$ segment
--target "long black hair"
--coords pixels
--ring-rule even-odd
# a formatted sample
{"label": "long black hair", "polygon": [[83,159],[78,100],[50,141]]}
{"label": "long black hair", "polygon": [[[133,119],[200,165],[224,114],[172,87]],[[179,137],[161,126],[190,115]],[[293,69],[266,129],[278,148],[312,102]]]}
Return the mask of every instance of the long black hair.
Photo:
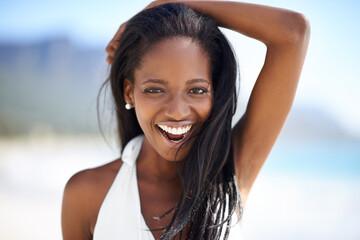
{"label": "long black hair", "polygon": [[187,239],[218,239],[222,236],[227,239],[231,224],[231,217],[237,208],[239,212],[239,220],[242,214],[242,206],[239,191],[236,184],[231,135],[231,121],[236,109],[237,95],[236,90],[237,64],[232,48],[214,20],[189,8],[184,4],[176,3],[169,3],[142,11],[129,20],[120,40],[112,65],[109,79],[105,83],[110,83],[116,110],[119,137],[122,146],[126,145],[132,138],[142,133],[134,111],[125,109],[124,90],[124,78],[134,81],[133,71],[140,66],[142,57],[153,46],[160,41],[172,37],[188,37],[197,43],[207,52],[210,59],[214,96],[213,106],[210,115],[197,136],[196,140],[187,157],[185,165],[181,172],[182,187],[180,197],[175,207],[173,216],[168,226],[164,228],[164,232],[161,239],[172,239],[178,234],[182,235],[184,228],[188,226]]}

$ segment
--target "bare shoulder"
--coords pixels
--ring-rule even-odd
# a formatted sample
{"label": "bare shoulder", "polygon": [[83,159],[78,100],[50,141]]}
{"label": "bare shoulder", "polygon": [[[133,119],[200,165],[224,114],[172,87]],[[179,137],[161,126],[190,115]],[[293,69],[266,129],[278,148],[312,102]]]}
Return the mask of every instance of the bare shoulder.
{"label": "bare shoulder", "polygon": [[63,239],[92,239],[93,229],[95,225],[99,209],[112,183],[122,164],[122,160],[118,159],[107,164],[94,168],[81,171],[73,175],[68,181],[65,187],[63,198],[62,213],[62,223]]}
{"label": "bare shoulder", "polygon": [[94,188],[101,187],[103,183],[110,179],[116,175],[122,164],[121,158],[101,166],[94,168],[83,170],[73,175],[68,181],[66,185],[65,190],[71,190],[73,189],[82,191],[82,193],[89,191],[91,192]]}

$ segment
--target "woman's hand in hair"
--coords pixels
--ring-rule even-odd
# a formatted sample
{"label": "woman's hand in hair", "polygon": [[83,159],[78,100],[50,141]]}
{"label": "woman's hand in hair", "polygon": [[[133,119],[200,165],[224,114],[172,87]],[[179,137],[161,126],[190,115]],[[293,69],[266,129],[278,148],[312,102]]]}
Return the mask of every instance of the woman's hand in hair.
{"label": "woman's hand in hair", "polygon": [[119,45],[119,43],[121,36],[123,32],[126,27],[127,22],[126,22],[121,25],[116,33],[112,39],[109,43],[106,48],[106,52],[108,53],[108,56],[106,60],[109,64],[112,64],[114,57],[116,51]]}
{"label": "woman's hand in hair", "polygon": [[[126,27],[128,21],[127,21],[120,25],[120,26],[118,30],[105,49],[108,54],[108,56],[106,60],[109,64],[112,64],[114,57],[116,51],[119,46],[120,39],[123,32]],[[148,9],[154,7],[170,2],[174,2],[173,1],[165,0],[157,0],[159,1],[154,1],[152,2],[147,6],[143,9]]]}

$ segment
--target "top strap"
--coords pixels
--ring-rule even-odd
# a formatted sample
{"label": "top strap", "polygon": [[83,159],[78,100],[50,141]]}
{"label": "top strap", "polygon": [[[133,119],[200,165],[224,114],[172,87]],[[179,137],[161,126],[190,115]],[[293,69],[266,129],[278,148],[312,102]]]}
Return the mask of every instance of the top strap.
{"label": "top strap", "polygon": [[125,163],[131,166],[133,166],[138,156],[143,142],[144,136],[145,135],[139,135],[128,142],[128,143],[125,147],[122,154],[121,160]]}

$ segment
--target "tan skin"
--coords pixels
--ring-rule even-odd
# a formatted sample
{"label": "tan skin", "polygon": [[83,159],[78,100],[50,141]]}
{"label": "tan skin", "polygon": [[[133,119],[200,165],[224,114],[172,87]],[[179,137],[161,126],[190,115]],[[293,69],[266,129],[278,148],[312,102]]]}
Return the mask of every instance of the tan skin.
{"label": "tan skin", "polygon": [[[170,221],[171,214],[159,222],[151,217],[160,215],[174,205],[179,197],[180,185],[174,162],[174,149],[166,145],[157,132],[155,125],[165,121],[176,122],[184,120],[194,123],[194,134],[207,118],[212,106],[212,87],[207,54],[195,43],[184,37],[178,37],[158,43],[144,56],[142,68],[135,70],[135,83],[125,82],[125,101],[134,105],[138,120],[145,134],[144,142],[137,163],[138,183],[142,213],[149,228],[164,226]],[[243,201],[245,202],[252,186],[283,126],[292,105],[307,49],[310,32],[309,24],[303,15],[282,9],[236,2],[198,1],[171,1],[172,2],[183,2],[192,8],[215,19],[219,25],[233,30],[262,42],[267,46],[267,52],[265,62],[252,91],[245,114],[236,124],[232,132],[236,176]],[[100,207],[122,163],[120,158],[106,165],[77,173],[67,183],[64,194],[62,214],[63,239],[92,239],[95,224]],[[120,37],[125,25],[122,25],[107,48],[110,65],[117,46],[116,40]],[[179,161],[185,156],[191,147],[192,141],[181,152]],[[153,7],[170,1],[155,1],[147,7]],[[162,232],[153,232],[155,240],[161,236]],[[148,82],[149,78],[158,80]]]}
{"label": "tan skin", "polygon": [[[184,121],[193,122],[193,129],[199,129],[203,122],[205,122],[210,113],[213,99],[211,80],[211,74],[207,54],[195,43],[190,38],[178,37],[165,40],[155,45],[143,58],[141,68],[136,70],[134,74],[135,81],[133,85],[127,80],[125,84],[125,101],[134,104],[138,121],[145,135],[144,142],[137,161],[138,182],[142,213],[146,222],[150,229],[165,227],[171,219],[172,213],[160,220],[154,220],[152,216],[159,216],[175,205],[179,197],[180,189],[180,184],[174,160],[179,145],[169,146],[165,143],[162,135],[157,128],[156,124],[167,122],[173,126]],[[182,164],[182,160],[188,153],[192,145],[193,140],[184,145],[177,156],[178,161]],[[160,237],[163,232],[157,231],[153,233],[156,239]]]}

